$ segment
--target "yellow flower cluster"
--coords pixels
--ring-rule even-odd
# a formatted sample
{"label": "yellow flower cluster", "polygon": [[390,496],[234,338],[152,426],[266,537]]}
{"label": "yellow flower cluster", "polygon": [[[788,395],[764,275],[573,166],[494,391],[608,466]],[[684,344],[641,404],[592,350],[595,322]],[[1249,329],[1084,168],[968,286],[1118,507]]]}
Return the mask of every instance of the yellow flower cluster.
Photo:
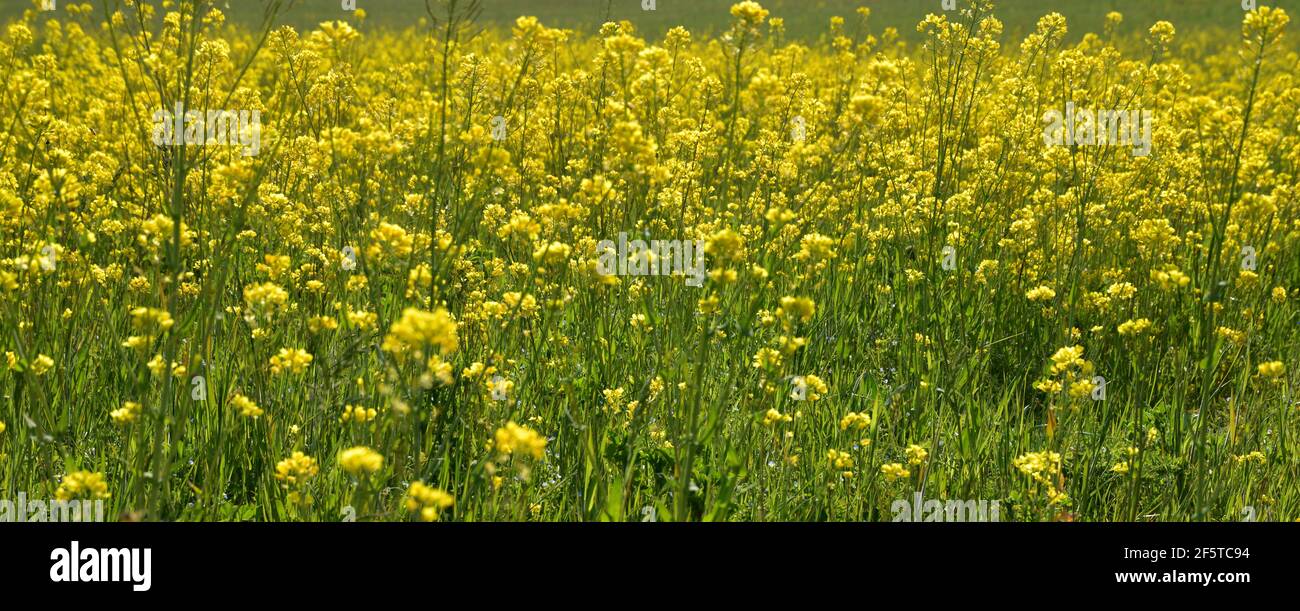
{"label": "yellow flower cluster", "polygon": [[1049,501],[1054,504],[1062,503],[1068,499],[1061,488],[1061,476],[1062,458],[1059,453],[1050,451],[1024,453],[1012,461],[1012,466],[1025,475],[1043,489]]}
{"label": "yellow flower cluster", "polygon": [[529,428],[509,420],[506,425],[497,429],[495,435],[495,448],[498,453],[504,455],[520,454],[530,456],[535,459],[542,459],[547,442],[546,438]]}
{"label": "yellow flower cluster", "polygon": [[411,484],[407,492],[405,503],[406,508],[409,512],[417,513],[422,521],[431,522],[439,520],[441,512],[451,507],[454,503],[454,496],[440,489],[430,487],[422,482],[416,481]]}
{"label": "yellow flower cluster", "polygon": [[341,468],[351,475],[371,475],[379,471],[383,466],[384,459],[382,455],[370,448],[363,446],[357,446],[344,450],[339,454],[338,461]]}
{"label": "yellow flower cluster", "polygon": [[905,479],[911,476],[911,472],[901,464],[897,463],[889,463],[881,465],[881,472],[887,482],[892,482],[899,479]]}
{"label": "yellow flower cluster", "polygon": [[295,451],[291,456],[278,462],[275,468],[275,478],[289,485],[297,485],[319,474],[319,466],[314,458],[299,451]]}
{"label": "yellow flower cluster", "polygon": [[107,499],[111,496],[103,473],[86,471],[73,471],[64,476],[55,492],[56,499],[60,501],[85,500],[98,500]]}
{"label": "yellow flower cluster", "polygon": [[295,374],[302,374],[313,361],[313,356],[303,349],[291,348],[281,348],[279,352],[270,359],[270,372],[277,375],[287,372]]}
{"label": "yellow flower cluster", "polygon": [[142,406],[139,403],[131,401],[125,401],[120,408],[115,409],[110,412],[110,416],[114,424],[123,425],[129,424],[135,422],[138,418],[142,410]]}
{"label": "yellow flower cluster", "polygon": [[236,394],[231,400],[230,404],[236,411],[241,416],[255,419],[261,416],[264,412],[256,403],[249,398],[241,394]]}

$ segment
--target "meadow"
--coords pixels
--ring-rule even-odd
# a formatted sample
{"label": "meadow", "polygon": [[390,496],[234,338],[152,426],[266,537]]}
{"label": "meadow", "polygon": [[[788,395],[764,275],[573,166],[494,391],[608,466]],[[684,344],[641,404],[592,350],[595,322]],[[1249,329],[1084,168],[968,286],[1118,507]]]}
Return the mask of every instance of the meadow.
{"label": "meadow", "polygon": [[317,521],[872,521],[954,518],[911,507],[929,500],[996,508],[1000,521],[1290,521],[1300,519],[1300,400],[1295,393],[1300,352],[1300,46],[1286,9],[1237,3],[960,3],[702,2],[635,12],[608,2],[543,3],[431,0],[423,17],[359,0],[365,16],[306,3],[102,0],[7,16],[0,46],[0,499],[104,500],[111,519]]}

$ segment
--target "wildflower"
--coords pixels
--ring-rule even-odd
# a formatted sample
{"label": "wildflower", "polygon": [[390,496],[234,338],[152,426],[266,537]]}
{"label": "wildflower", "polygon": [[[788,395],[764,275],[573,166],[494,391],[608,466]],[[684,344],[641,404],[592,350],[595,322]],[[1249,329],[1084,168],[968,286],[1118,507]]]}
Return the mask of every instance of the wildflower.
{"label": "wildflower", "polygon": [[758,3],[752,0],[746,0],[732,6],[730,10],[731,15],[737,18],[743,23],[756,26],[762,24],[769,12]]}
{"label": "wildflower", "polygon": [[454,383],[453,372],[453,368],[451,364],[442,360],[438,355],[432,355],[426,363],[427,370],[433,379],[435,379],[444,386],[449,386]]}
{"label": "wildflower", "polygon": [[802,261],[807,260],[818,261],[836,258],[836,253],[834,249],[835,241],[833,238],[817,233],[812,233],[804,236],[801,241],[801,248],[799,252],[794,255],[794,259]]}
{"label": "wildflower", "polygon": [[1026,298],[1031,301],[1049,301],[1055,298],[1056,294],[1054,290],[1045,286],[1040,286],[1030,290],[1026,294]]}
{"label": "wildflower", "polygon": [[110,412],[110,417],[113,423],[119,425],[124,425],[134,423],[138,418],[142,410],[142,406],[139,403],[131,401],[125,401],[121,407]]}
{"label": "wildflower", "polygon": [[881,471],[887,482],[892,482],[898,479],[910,477],[910,472],[899,463],[890,463],[881,465]]}
{"label": "wildflower", "polygon": [[364,331],[374,329],[378,320],[378,315],[373,312],[348,310],[346,317],[349,324],[359,330]]}
{"label": "wildflower", "polygon": [[1267,378],[1279,378],[1285,374],[1285,365],[1280,361],[1269,361],[1258,365],[1257,369],[1260,376]]}
{"label": "wildflower", "polygon": [[907,458],[908,464],[913,465],[919,465],[925,462],[928,458],[928,452],[921,446],[914,444],[912,444],[906,447],[905,453]]}
{"label": "wildflower", "polygon": [[1153,270],[1150,274],[1151,280],[1157,283],[1162,290],[1172,290],[1178,288],[1186,287],[1190,282],[1190,278],[1177,269],[1168,269],[1163,271],[1157,270]]}
{"label": "wildflower", "polygon": [[815,312],[815,304],[812,300],[807,298],[783,297],[780,301],[780,306],[776,311],[776,316],[784,321],[793,322],[793,321],[806,322],[810,321]]}
{"label": "wildflower", "polygon": [[842,470],[852,468],[854,464],[853,459],[850,454],[833,449],[829,449],[827,453],[828,460],[834,468]]}
{"label": "wildflower", "polygon": [[1060,473],[1061,463],[1061,457],[1059,453],[1048,451],[1027,453],[1013,460],[1012,465],[1022,473],[1041,483],[1051,485],[1055,484],[1052,478]]}
{"label": "wildflower", "polygon": [[841,419],[839,424],[840,430],[848,430],[849,428],[860,429],[868,427],[871,423],[871,419],[869,415],[856,412],[850,412]]}
{"label": "wildflower", "polygon": [[133,329],[144,334],[152,339],[172,328],[174,321],[169,312],[157,308],[137,307],[131,311]]}
{"label": "wildflower", "polygon": [[247,310],[246,320],[254,324],[260,321],[268,321],[280,313],[284,312],[287,308],[289,297],[287,291],[275,283],[268,282],[246,286],[243,291],[244,300]]}
{"label": "wildflower", "polygon": [[572,250],[568,245],[560,242],[550,242],[552,243],[539,245],[533,254],[533,260],[550,265],[557,265],[568,260]]}
{"label": "wildflower", "polygon": [[308,328],[310,332],[314,334],[326,331],[332,331],[338,329],[338,322],[334,317],[328,316],[312,316],[308,321]]}
{"label": "wildflower", "polygon": [[792,421],[792,417],[786,414],[783,414],[774,408],[770,408],[764,413],[763,425],[771,427],[777,424]]}
{"label": "wildflower", "polygon": [[278,354],[270,358],[271,373],[278,375],[287,370],[295,374],[299,374],[303,373],[313,360],[313,356],[302,349],[281,348]]}
{"label": "wildflower", "polygon": [[431,487],[419,481],[412,483],[408,489],[405,501],[405,505],[408,512],[417,513],[422,521],[429,522],[437,521],[442,511],[451,507],[454,503],[454,496],[440,489]]}
{"label": "wildflower", "polygon": [[1134,336],[1141,335],[1148,332],[1152,326],[1151,321],[1145,318],[1130,320],[1123,323],[1118,327],[1118,333],[1122,336]]}
{"label": "wildflower", "polygon": [[384,457],[377,452],[365,446],[357,446],[345,450],[339,454],[338,462],[342,469],[353,476],[375,474],[383,465]]}
{"label": "wildflower", "polygon": [[495,435],[495,446],[498,453],[505,455],[511,455],[518,453],[532,456],[535,459],[541,459],[548,440],[527,427],[518,425],[510,420],[505,426],[497,429]]}
{"label": "wildflower", "polygon": [[1233,460],[1238,463],[1256,462],[1263,465],[1267,460],[1267,457],[1261,452],[1257,451],[1253,451],[1244,455],[1234,455]]}
{"label": "wildflower", "polygon": [[605,400],[604,410],[608,411],[619,411],[625,402],[625,390],[621,387],[613,389],[603,389],[602,394]]}
{"label": "wildflower", "polygon": [[373,408],[365,408],[349,404],[346,407],[340,419],[340,423],[347,423],[352,422],[360,424],[374,420],[377,415],[377,410]]}
{"label": "wildflower", "polygon": [[231,399],[231,404],[240,416],[256,419],[263,414],[263,410],[256,405],[251,399],[241,394],[237,394]]}
{"label": "wildflower", "polygon": [[104,474],[82,470],[69,473],[63,477],[55,493],[56,499],[60,501],[85,500],[101,500],[110,498]]}
{"label": "wildflower", "polygon": [[782,356],[780,352],[771,348],[761,348],[754,355],[752,362],[754,368],[769,370],[779,368],[782,361]]}
{"label": "wildflower", "polygon": [[378,227],[370,232],[371,243],[366,252],[367,257],[372,260],[379,261],[393,259],[404,259],[412,253],[414,246],[414,237],[399,225],[385,222],[381,222]]}
{"label": "wildflower", "polygon": [[297,485],[314,476],[319,472],[319,466],[314,458],[299,451],[295,451],[291,456],[278,462],[275,468],[275,478],[289,485]]}
{"label": "wildflower", "polygon": [[[801,377],[804,394],[804,399],[810,402],[818,401],[824,395],[828,393],[829,389],[825,382],[815,375],[810,374]],[[796,392],[796,390],[792,390],[792,394]],[[792,398],[800,398],[793,395]]]}
{"label": "wildflower", "polygon": [[401,318],[392,325],[382,344],[384,350],[400,358],[409,351],[418,351],[425,346],[437,346],[443,355],[456,351],[458,345],[457,326],[456,322],[446,310],[439,308],[434,313],[413,308],[408,308],[403,311]]}
{"label": "wildflower", "polygon": [[31,364],[30,371],[37,376],[42,376],[49,372],[53,368],[55,363],[52,358],[43,354],[39,354]]}

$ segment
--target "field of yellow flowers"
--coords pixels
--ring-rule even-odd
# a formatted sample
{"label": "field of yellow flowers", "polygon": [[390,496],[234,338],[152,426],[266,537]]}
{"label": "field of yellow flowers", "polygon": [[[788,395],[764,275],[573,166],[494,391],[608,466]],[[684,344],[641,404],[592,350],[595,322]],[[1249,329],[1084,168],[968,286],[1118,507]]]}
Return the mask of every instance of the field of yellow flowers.
{"label": "field of yellow flowers", "polygon": [[[817,40],[787,38],[781,17],[750,0],[731,6],[729,28],[706,36],[679,26],[650,41],[624,20],[582,34],[520,16],[511,28],[481,25],[471,0],[435,0],[418,26],[369,30],[346,18],[304,32],[275,24],[281,1],[269,0],[261,27],[232,25],[212,1],[105,0],[28,13],[4,25],[0,67],[0,498],[104,500],[109,520],[470,521],[900,520],[921,516],[913,500],[992,502],[1000,520],[1294,520],[1300,517],[1300,400],[1295,393],[1300,350],[1300,56],[1286,11],[1261,6],[1219,29],[1177,30],[1177,19],[1135,25],[1113,12],[1101,23],[1073,24],[1047,9],[1029,36],[1010,41],[988,0],[934,13],[919,24],[876,23],[867,8],[832,20]],[[1137,116],[1125,147],[1044,127],[1104,108]]]}

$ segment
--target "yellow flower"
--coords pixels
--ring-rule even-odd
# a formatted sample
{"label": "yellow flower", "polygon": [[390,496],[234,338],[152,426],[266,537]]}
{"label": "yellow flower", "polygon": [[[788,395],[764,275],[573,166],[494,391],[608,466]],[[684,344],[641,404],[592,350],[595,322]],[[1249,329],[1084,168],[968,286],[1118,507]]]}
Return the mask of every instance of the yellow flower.
{"label": "yellow flower", "polygon": [[1130,320],[1118,326],[1118,333],[1122,336],[1134,336],[1143,334],[1149,331],[1152,325],[1150,320],[1143,318],[1135,320]]}
{"label": "yellow flower", "polygon": [[303,373],[313,360],[313,356],[302,349],[298,349],[282,348],[277,355],[270,358],[271,373],[278,375],[287,370],[295,374],[299,374]]}
{"label": "yellow flower", "polygon": [[786,296],[780,300],[780,306],[776,311],[776,316],[785,321],[792,322],[796,320],[800,322],[807,322],[811,320],[815,313],[815,304],[811,299]]}
{"label": "yellow flower", "polygon": [[366,331],[375,328],[378,320],[378,316],[375,312],[357,311],[349,309],[346,315],[348,323],[359,330]]}
{"label": "yellow flower", "polygon": [[881,471],[887,482],[892,482],[898,479],[910,477],[910,472],[899,463],[890,463],[881,465]]}
{"label": "yellow flower", "polygon": [[1027,453],[1013,460],[1012,465],[1022,473],[1041,483],[1053,485],[1052,477],[1060,474],[1061,462],[1061,457],[1059,453],[1048,451]]}
{"label": "yellow flower", "polygon": [[1175,34],[1175,28],[1170,22],[1161,20],[1157,22],[1149,29],[1149,33],[1153,42],[1157,45],[1162,47],[1171,42]]}
{"label": "yellow flower", "polygon": [[403,259],[411,255],[414,245],[414,237],[399,225],[385,222],[381,222],[378,227],[370,232],[371,243],[366,252],[368,258],[378,261],[392,259]]}
{"label": "yellow flower", "polygon": [[737,18],[746,25],[753,26],[761,25],[770,13],[758,3],[752,0],[745,0],[745,1],[735,4],[729,9],[732,16]]}
{"label": "yellow flower", "polygon": [[365,446],[356,446],[341,452],[338,459],[340,466],[348,473],[354,475],[367,475],[375,473],[382,468],[384,459],[379,453]]}
{"label": "yellow flower", "polygon": [[76,471],[67,474],[63,477],[55,493],[56,499],[60,501],[85,500],[100,500],[110,498],[104,474],[90,471]]}
{"label": "yellow flower", "polygon": [[1258,373],[1261,377],[1270,378],[1279,378],[1285,374],[1285,365],[1280,361],[1270,361],[1258,365]]}
{"label": "yellow flower", "polygon": [[928,452],[921,446],[914,444],[912,444],[907,447],[905,452],[909,465],[920,465],[928,459]]}
{"label": "yellow flower", "polygon": [[299,451],[295,451],[291,456],[278,462],[276,466],[275,478],[289,485],[297,485],[314,476],[319,472],[319,467],[317,462],[314,458]]}
{"label": "yellow flower", "polygon": [[1238,463],[1249,462],[1258,462],[1259,464],[1263,464],[1267,461],[1267,457],[1261,452],[1257,451],[1253,451],[1245,455],[1234,455],[1233,460]]}
{"label": "yellow flower", "polygon": [[426,522],[438,521],[441,511],[454,505],[454,497],[446,491],[428,486],[422,482],[416,481],[411,484],[406,495],[405,505],[408,512],[418,512],[420,519]]}
{"label": "yellow flower", "polygon": [[43,354],[39,354],[31,365],[30,371],[37,376],[42,376],[49,372],[55,364],[52,358]]}
{"label": "yellow flower", "polygon": [[[798,377],[795,381],[802,380],[804,389],[805,399],[810,402],[818,401],[824,395],[828,393],[829,389],[826,383],[816,375],[809,374],[809,375]],[[791,389],[792,396],[798,389]],[[796,395],[791,398],[798,398]]]}
{"label": "yellow flower", "polygon": [[1049,301],[1055,298],[1056,294],[1054,290],[1046,286],[1040,286],[1030,290],[1026,294],[1026,298],[1031,301]]}
{"label": "yellow flower", "polygon": [[833,467],[840,470],[852,468],[854,464],[853,459],[850,454],[833,449],[829,449],[827,453],[828,460]]}
{"label": "yellow flower", "polygon": [[855,412],[850,412],[840,420],[839,426],[841,430],[846,430],[850,428],[861,429],[871,425],[871,419],[869,415]]}
{"label": "yellow flower", "polygon": [[777,424],[792,421],[792,417],[788,415],[780,413],[779,411],[773,408],[769,408],[764,416],[763,423],[764,426],[773,426]]}
{"label": "yellow flower", "polygon": [[497,429],[495,435],[495,446],[498,453],[505,455],[511,455],[517,453],[529,455],[536,459],[541,459],[547,442],[546,438],[527,427],[518,425],[510,420],[505,426]]}
{"label": "yellow flower", "polygon": [[553,242],[538,245],[533,254],[534,261],[542,262],[548,265],[556,265],[567,261],[572,251],[571,247],[561,242]]}
{"label": "yellow flower", "polygon": [[136,331],[142,333],[151,338],[171,329],[175,323],[168,311],[156,308],[138,307],[132,310],[132,324]]}
{"label": "yellow flower", "polygon": [[124,425],[132,423],[136,421],[143,407],[137,402],[128,401],[123,403],[122,407],[115,409],[110,412],[110,416],[114,424],[120,425]]}
{"label": "yellow flower", "polygon": [[246,319],[252,322],[258,322],[259,318],[263,320],[269,320],[279,313],[283,312],[287,307],[289,297],[287,291],[274,283],[269,282],[246,286],[243,291],[244,299],[248,314]]}
{"label": "yellow flower", "polygon": [[424,311],[414,308],[408,308],[403,311],[401,318],[392,325],[382,344],[382,349],[399,358],[412,351],[422,352],[423,346],[437,346],[443,355],[456,351],[458,344],[457,323],[445,309],[440,308],[433,312]]}
{"label": "yellow flower", "polygon": [[256,419],[264,413],[262,409],[257,406],[251,399],[241,394],[237,394],[231,399],[231,404],[241,416]]}
{"label": "yellow flower", "polygon": [[377,415],[377,410],[374,408],[366,408],[353,405],[347,405],[340,419],[340,423],[354,422],[359,424],[374,420]]}
{"label": "yellow flower", "polygon": [[312,316],[308,321],[308,328],[311,333],[319,333],[325,331],[332,331],[338,329],[338,322],[334,317],[328,316]]}
{"label": "yellow flower", "polygon": [[601,392],[605,400],[605,404],[604,409],[608,411],[619,411],[625,402],[625,390],[621,387],[613,389],[605,389]]}
{"label": "yellow flower", "polygon": [[782,360],[781,352],[771,348],[761,348],[755,354],[752,360],[753,367],[760,369],[775,369],[780,367]]}

